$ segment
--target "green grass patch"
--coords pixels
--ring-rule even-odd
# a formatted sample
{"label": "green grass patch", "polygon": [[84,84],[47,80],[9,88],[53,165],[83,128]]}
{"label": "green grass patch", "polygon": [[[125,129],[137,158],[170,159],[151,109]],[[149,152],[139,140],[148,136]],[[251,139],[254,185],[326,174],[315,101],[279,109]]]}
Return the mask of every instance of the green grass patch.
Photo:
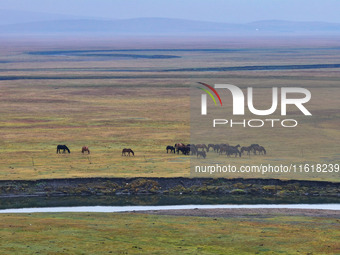
{"label": "green grass patch", "polygon": [[295,216],[282,216],[231,218],[192,217],[130,214],[88,213],[40,213],[38,214],[13,214],[1,215],[0,232],[1,239],[0,252],[4,254],[34,254],[38,253],[49,254],[58,254],[62,253],[73,254],[164,254],[263,254],[337,254],[340,250],[338,239],[339,231],[339,220],[331,218]]}

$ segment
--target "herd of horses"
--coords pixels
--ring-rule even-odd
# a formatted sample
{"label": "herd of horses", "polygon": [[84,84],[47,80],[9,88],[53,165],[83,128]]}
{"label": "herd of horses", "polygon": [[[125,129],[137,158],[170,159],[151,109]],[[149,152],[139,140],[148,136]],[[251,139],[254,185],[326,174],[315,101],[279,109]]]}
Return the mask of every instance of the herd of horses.
{"label": "herd of horses", "polygon": [[[57,145],[57,150],[56,152],[57,154],[66,153],[66,150],[69,153],[71,153],[70,149],[65,145]],[[133,157],[134,155],[134,151],[132,149],[128,148],[124,148],[122,151],[122,156],[130,156],[131,153]],[[86,153],[90,154],[90,151],[88,146],[83,146],[81,150],[82,153],[88,152]]]}
{"label": "herd of horses", "polygon": [[167,153],[175,153],[179,154],[180,151],[184,155],[197,155],[197,158],[206,158],[206,153],[211,150],[221,155],[224,154],[228,156],[228,157],[233,155],[240,157],[246,152],[249,157],[252,152],[255,155],[260,154],[266,155],[266,151],[264,147],[257,144],[252,144],[249,146],[241,147],[240,145],[232,146],[228,144],[208,144],[208,146],[205,144],[191,144],[177,143],[173,146],[169,145],[166,148]]}
{"label": "herd of horses", "polygon": [[[167,153],[176,153],[176,151],[178,155],[180,151],[184,155],[197,155],[197,158],[206,158],[207,154],[210,150],[220,155],[224,154],[229,157],[233,155],[241,157],[243,153],[244,155],[246,152],[249,157],[252,152],[255,155],[260,154],[266,155],[266,151],[264,147],[257,144],[251,144],[250,146],[242,147],[240,145],[232,146],[228,144],[208,144],[208,146],[205,144],[191,144],[177,143],[173,146],[169,145],[165,148]],[[65,145],[57,145],[57,154],[71,152],[69,148]],[[122,156],[130,156],[130,155],[134,156],[135,154],[133,150],[129,148],[124,148],[122,151]],[[87,152],[89,155],[90,153],[89,147],[83,146],[81,150],[82,154],[83,153]]]}

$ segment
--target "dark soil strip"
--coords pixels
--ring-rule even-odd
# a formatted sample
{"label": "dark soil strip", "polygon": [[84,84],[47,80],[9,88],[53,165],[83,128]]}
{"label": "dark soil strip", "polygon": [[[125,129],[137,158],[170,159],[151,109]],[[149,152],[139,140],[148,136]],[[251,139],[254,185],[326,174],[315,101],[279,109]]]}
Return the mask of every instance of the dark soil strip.
{"label": "dark soil strip", "polygon": [[187,195],[212,195],[216,196],[235,195],[266,196],[291,197],[301,196],[308,197],[332,197],[340,200],[340,183],[316,181],[287,180],[269,179],[247,179],[239,178],[233,179],[191,178],[179,178],[85,178],[63,179],[23,180],[16,181],[6,180],[0,181],[0,197],[18,197],[41,196],[89,196],[94,195],[98,196],[105,195]]}

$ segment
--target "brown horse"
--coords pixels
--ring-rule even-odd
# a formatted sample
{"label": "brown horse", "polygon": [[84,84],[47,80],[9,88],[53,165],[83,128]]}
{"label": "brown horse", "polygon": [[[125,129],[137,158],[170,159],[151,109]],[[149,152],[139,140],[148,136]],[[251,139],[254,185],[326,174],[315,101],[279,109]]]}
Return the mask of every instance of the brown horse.
{"label": "brown horse", "polygon": [[179,154],[180,149],[183,153],[182,148],[185,148],[187,146],[183,143],[176,143],[174,147],[175,147],[177,154]]}
{"label": "brown horse", "polygon": [[82,149],[82,153],[86,152],[87,150],[88,154],[90,154],[90,150],[89,150],[88,146],[83,146]]}
{"label": "brown horse", "polygon": [[122,156],[130,156],[130,154],[131,152],[134,157],[134,153],[132,149],[128,148],[124,148],[122,151]]}

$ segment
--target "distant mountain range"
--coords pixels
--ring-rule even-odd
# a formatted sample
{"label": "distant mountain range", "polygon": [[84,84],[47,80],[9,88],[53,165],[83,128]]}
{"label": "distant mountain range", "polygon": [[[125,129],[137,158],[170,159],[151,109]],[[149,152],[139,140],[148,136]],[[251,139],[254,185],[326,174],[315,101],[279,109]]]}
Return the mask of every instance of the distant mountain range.
{"label": "distant mountain range", "polygon": [[[92,18],[75,17],[71,16],[54,14],[54,15],[25,12],[7,12],[0,9],[0,35],[67,35],[71,34],[78,35],[104,34],[109,36],[122,35],[172,35],[176,36],[191,35],[203,36],[206,35],[215,35],[219,36],[228,35],[325,35],[340,35],[340,23],[312,22],[299,22],[275,20],[270,20],[260,21],[243,24],[236,24],[187,20],[181,19],[159,18],[145,18],[125,19],[107,20]],[[19,14],[21,16],[16,19]]]}

